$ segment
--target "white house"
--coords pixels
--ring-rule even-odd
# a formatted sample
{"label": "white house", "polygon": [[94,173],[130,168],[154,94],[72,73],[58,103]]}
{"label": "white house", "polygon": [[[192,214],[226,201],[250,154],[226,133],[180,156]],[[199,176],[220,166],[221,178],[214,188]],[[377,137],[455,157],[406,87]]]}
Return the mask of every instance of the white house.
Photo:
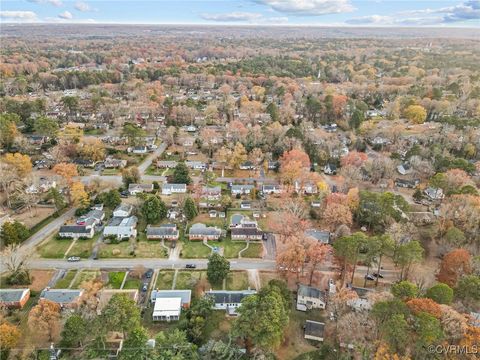
{"label": "white house", "polygon": [[165,195],[170,195],[176,193],[186,193],[187,189],[186,184],[172,184],[166,183],[162,185],[162,194]]}
{"label": "white house", "polygon": [[199,161],[186,161],[185,164],[188,168],[190,168],[194,170],[204,170],[207,168],[207,164],[203,162]]}
{"label": "white house", "polygon": [[281,187],[279,184],[267,184],[262,186],[262,192],[265,194],[279,194],[282,192]]}
{"label": "white house", "polygon": [[132,148],[127,149],[134,154],[145,154],[149,151],[148,150],[147,146],[136,146]]}
{"label": "white house", "polygon": [[218,310],[226,310],[227,314],[233,316],[237,315],[236,309],[241,305],[241,301],[246,297],[256,294],[256,290],[225,291],[227,290],[210,290],[205,293],[205,296],[212,297],[214,301],[213,309]]}
{"label": "white house", "polygon": [[211,187],[206,186],[202,187],[202,195],[201,193],[202,198],[206,198],[208,200],[219,200],[221,196],[221,187],[219,186]]}
{"label": "white house", "polygon": [[152,316],[153,321],[168,321],[166,322],[174,321],[178,321],[180,317],[182,307],[181,304],[181,298],[177,297],[171,298],[160,298],[156,299]]}
{"label": "white house", "polygon": [[177,163],[176,161],[172,161],[164,160],[162,161],[158,161],[157,163],[157,167],[160,168],[166,168],[171,169],[176,167]]}
{"label": "white house", "polygon": [[246,184],[248,185],[232,185],[231,188],[231,193],[232,195],[236,195],[240,194],[241,195],[246,194],[250,194],[250,192],[254,189],[254,185],[250,185]]}
{"label": "white house", "polygon": [[123,203],[118,206],[117,206],[113,212],[113,217],[128,217],[132,214],[133,208],[133,206],[129,204],[125,204]]}
{"label": "white house", "polygon": [[304,311],[315,308],[318,309],[325,309],[326,305],[326,296],[324,292],[316,288],[300,284],[298,288],[297,295],[297,310]]}
{"label": "white house", "polygon": [[129,217],[113,217],[110,221],[105,227],[103,232],[105,237],[111,236],[115,236],[119,239],[124,239],[137,236],[137,232],[136,228],[138,219],[134,215]]}
{"label": "white house", "polygon": [[150,192],[153,191],[153,184],[129,184],[128,190],[130,194],[131,195],[135,195],[146,192]]}
{"label": "white house", "polygon": [[60,227],[59,232],[59,236],[65,238],[93,238],[94,234],[94,227],[90,225],[91,226],[82,225],[78,225],[74,224],[76,225],[64,225]]}

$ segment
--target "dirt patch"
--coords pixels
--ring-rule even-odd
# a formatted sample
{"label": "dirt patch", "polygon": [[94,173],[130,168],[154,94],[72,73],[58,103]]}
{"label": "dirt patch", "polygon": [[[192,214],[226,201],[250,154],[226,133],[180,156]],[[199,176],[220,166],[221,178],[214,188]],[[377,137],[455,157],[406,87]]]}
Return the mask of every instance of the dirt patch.
{"label": "dirt patch", "polygon": [[54,271],[52,270],[32,270],[31,272],[32,284],[29,286],[31,290],[36,291],[40,291],[44,289],[48,284],[50,280],[54,273]]}
{"label": "dirt patch", "polygon": [[38,207],[31,210],[31,211],[27,210],[19,214],[15,214],[11,216],[13,220],[16,220],[22,223],[27,227],[30,228],[43,220],[55,212],[55,208],[42,208]]}

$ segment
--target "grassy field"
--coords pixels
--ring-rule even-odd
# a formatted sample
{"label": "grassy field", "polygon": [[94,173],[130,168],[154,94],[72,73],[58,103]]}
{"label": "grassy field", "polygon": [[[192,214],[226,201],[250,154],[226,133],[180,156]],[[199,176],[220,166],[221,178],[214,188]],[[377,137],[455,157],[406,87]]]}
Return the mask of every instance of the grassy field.
{"label": "grassy field", "polygon": [[[130,258],[134,257],[145,258],[166,258],[167,254],[166,249],[164,249],[158,241],[139,241],[132,240],[128,241],[124,241],[117,244],[103,244],[100,246],[99,255],[100,258]],[[135,249],[135,255],[131,252]]]}
{"label": "grassy field", "polygon": [[193,290],[198,282],[202,279],[206,279],[206,271],[179,271],[177,277],[175,289],[189,289]]}
{"label": "grassy field", "polygon": [[228,274],[228,275],[226,279],[226,290],[244,290],[249,288],[249,284],[248,275],[245,271],[233,271]]}
{"label": "grassy field", "polygon": [[126,273],[124,272],[109,272],[108,275],[109,283],[108,281],[108,286],[113,289],[120,289],[122,283],[125,277]]}
{"label": "grassy field", "polygon": [[158,274],[157,280],[154,288],[166,290],[172,289],[173,282],[174,272],[173,270],[160,270]]}
{"label": "grassy field", "polygon": [[262,257],[263,249],[263,245],[260,243],[250,243],[248,249],[243,252],[242,254],[242,258],[260,258]]}
{"label": "grassy field", "polygon": [[77,270],[69,270],[64,276],[62,279],[58,280],[54,287],[56,289],[64,289],[68,288],[70,284],[75,276],[77,272]]}
{"label": "grassy field", "polygon": [[83,282],[93,280],[99,277],[100,277],[100,271],[92,270],[83,270],[77,277],[72,285],[72,289],[76,289],[80,288],[80,287]]}
{"label": "grassy field", "polygon": [[[195,241],[184,240],[182,243],[182,249],[180,255],[183,258],[206,258],[211,254],[211,249],[206,246],[200,241]],[[219,242],[207,242],[212,246],[219,246]]]}
{"label": "grassy field", "polygon": [[72,239],[58,239],[53,237],[48,240],[39,246],[38,250],[37,250],[41,257],[46,258],[63,258],[66,251],[73,241]]}
{"label": "grassy field", "polygon": [[120,170],[119,169],[111,168],[113,169],[108,168],[110,169],[105,169],[102,171],[102,175],[105,176],[109,176],[116,175],[120,174]]}
{"label": "grassy field", "polygon": [[93,249],[95,243],[100,235],[100,233],[96,233],[92,239],[78,239],[71,249],[68,255],[69,256],[78,256],[82,258],[87,258],[90,256]]}
{"label": "grassy field", "polygon": [[139,289],[142,283],[141,280],[137,279],[127,278],[127,279],[125,282],[123,289]]}

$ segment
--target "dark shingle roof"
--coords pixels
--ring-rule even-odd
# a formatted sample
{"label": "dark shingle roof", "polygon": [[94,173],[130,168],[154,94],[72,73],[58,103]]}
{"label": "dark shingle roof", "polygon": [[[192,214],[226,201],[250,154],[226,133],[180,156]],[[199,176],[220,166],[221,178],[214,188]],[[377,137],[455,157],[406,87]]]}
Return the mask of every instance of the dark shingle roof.
{"label": "dark shingle roof", "polygon": [[300,284],[298,288],[298,295],[301,296],[309,297],[313,298],[322,299],[322,301],[325,297],[325,293],[323,291],[316,288]]}
{"label": "dark shingle roof", "polygon": [[241,303],[242,299],[248,296],[252,295],[257,292],[253,290],[245,290],[243,291],[209,291],[205,295],[213,297],[215,304],[230,303]]}
{"label": "dark shingle roof", "polygon": [[305,327],[305,335],[308,335],[323,338],[325,325],[324,323],[308,320],[306,320]]}

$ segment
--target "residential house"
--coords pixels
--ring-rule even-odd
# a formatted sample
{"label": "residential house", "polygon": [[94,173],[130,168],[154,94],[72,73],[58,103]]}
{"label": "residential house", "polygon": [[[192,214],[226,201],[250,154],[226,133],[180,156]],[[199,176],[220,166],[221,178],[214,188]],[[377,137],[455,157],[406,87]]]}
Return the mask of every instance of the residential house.
{"label": "residential house", "polygon": [[57,184],[56,185],[56,181],[47,179],[48,178],[41,177],[38,181],[38,183],[30,185],[30,186],[25,189],[25,192],[29,194],[33,194],[44,193],[48,191],[52,188],[56,188]]}
{"label": "residential house", "polygon": [[94,226],[90,225],[89,226],[85,225],[79,225],[73,224],[75,225],[64,225],[60,227],[59,232],[59,236],[63,238],[93,238],[95,232],[94,230]]}
{"label": "residential house", "polygon": [[203,162],[199,161],[185,161],[185,165],[189,168],[195,170],[204,170],[207,168],[207,164]]}
{"label": "residential house", "polygon": [[324,340],[324,335],[325,325],[324,323],[310,320],[306,320],[306,322],[304,326],[304,338],[306,339],[323,342]]}
{"label": "residential house", "polygon": [[298,286],[297,297],[297,310],[304,311],[312,309],[325,309],[326,305],[326,296],[325,292],[316,288],[301,284]]}
{"label": "residential house", "polygon": [[322,202],[318,200],[315,200],[311,201],[311,206],[315,208],[320,208],[322,203]]}
{"label": "residential house", "polygon": [[129,204],[122,203],[116,207],[113,212],[113,217],[127,217],[131,216],[133,210],[133,206]]}
{"label": "residential house", "polygon": [[254,189],[254,185],[244,184],[246,185],[232,185],[231,188],[231,194],[235,196],[235,195],[239,195],[250,194],[250,192]]}
{"label": "residential house", "polygon": [[79,217],[76,221],[77,225],[86,225],[91,224],[94,226],[101,224],[105,217],[105,213],[101,210],[93,209],[86,214]]}
{"label": "residential house", "polygon": [[262,192],[265,194],[280,194],[282,191],[281,186],[278,184],[264,184],[266,185],[262,185]]}
{"label": "residential house", "polygon": [[47,287],[41,292],[40,296],[40,300],[48,300],[54,302],[58,304],[63,308],[73,308],[77,306],[79,300],[83,293],[83,289],[52,289]]}
{"label": "residential house", "polygon": [[104,307],[108,304],[110,300],[113,296],[118,294],[125,295],[136,303],[139,298],[139,291],[136,289],[109,289],[103,288],[98,292],[97,296],[98,300],[97,309],[97,314],[100,315]]}
{"label": "residential house", "polygon": [[88,159],[76,159],[72,162],[75,164],[79,166],[81,166],[89,168],[93,168],[95,165],[95,161]]}
{"label": "residential house", "polygon": [[401,179],[397,178],[396,180],[395,178],[395,186],[405,188],[415,188],[420,182],[420,180],[419,179],[415,179],[411,180]]}
{"label": "residential house", "polygon": [[122,159],[115,159],[111,157],[109,157],[105,159],[104,164],[105,168],[110,169],[119,168],[123,168],[127,165],[127,161]]}
{"label": "residential house", "polygon": [[154,190],[153,184],[129,184],[128,190],[130,194],[131,195],[135,195],[146,192],[150,192]]}
{"label": "residential house", "polygon": [[212,297],[214,301],[213,309],[218,310],[225,310],[229,316],[234,316],[238,315],[236,311],[241,304],[241,302],[245,297],[250,296],[256,294],[256,290],[225,291],[227,290],[210,290],[205,293],[205,296]]}
{"label": "residential house", "polygon": [[166,183],[162,185],[162,194],[165,195],[169,195],[177,193],[186,193],[187,189],[186,184],[180,184]]}
{"label": "residential house", "polygon": [[336,165],[328,163],[324,167],[323,172],[328,175],[335,175],[337,171],[337,169]]}
{"label": "residential house", "polygon": [[157,167],[159,168],[172,169],[176,167],[177,163],[176,161],[172,161],[164,160],[162,161],[157,161]]}
{"label": "residential house", "polygon": [[221,187],[219,186],[212,187],[205,186],[201,188],[203,189],[202,190],[201,194],[202,198],[206,198],[208,200],[219,200],[221,197]]}
{"label": "residential house", "polygon": [[136,216],[132,216],[128,217],[113,217],[110,221],[105,227],[103,233],[105,237],[114,236],[118,239],[125,239],[137,236],[137,232],[136,228],[138,220]]}
{"label": "residential house", "polygon": [[245,161],[239,165],[239,169],[244,170],[254,170],[256,168],[252,161]]}
{"label": "residential house", "polygon": [[30,297],[30,289],[26,288],[27,289],[0,289],[0,303],[1,307],[4,307],[10,309],[22,309]]}
{"label": "residential house", "polygon": [[218,240],[222,235],[222,229],[212,226],[207,226],[202,223],[196,223],[191,226],[189,230],[189,240]]}
{"label": "residential house", "polygon": [[232,240],[245,240],[258,241],[263,239],[264,232],[257,228],[252,228],[236,227],[231,229],[231,236]]}
{"label": "residential house", "polygon": [[295,189],[295,192],[299,193],[303,193],[309,195],[316,194],[318,193],[318,189],[316,185],[312,182],[307,182],[302,184],[298,181],[295,181],[294,185]]}
{"label": "residential house", "polygon": [[252,220],[248,217],[241,214],[236,213],[232,215],[230,222],[230,228],[240,227],[244,227],[257,228],[258,226],[257,222],[254,220]]}
{"label": "residential house", "polygon": [[305,235],[321,243],[325,244],[329,244],[331,238],[331,234],[329,231],[313,229],[308,229],[305,231]]}
{"label": "residential house", "polygon": [[280,164],[279,163],[278,161],[268,161],[268,162],[267,166],[268,170],[274,170],[278,169]]}
{"label": "residential house", "polygon": [[188,308],[190,307],[191,299],[191,290],[165,290],[153,289],[150,295],[150,299],[152,304],[155,303],[158,298],[172,298],[179,297],[181,300],[181,304],[183,308]]}
{"label": "residential house", "polygon": [[148,225],[146,229],[146,235],[148,240],[154,240],[158,239],[163,240],[171,240],[176,241],[179,237],[179,231],[176,224],[165,224],[158,226],[154,226]]}
{"label": "residential house", "polygon": [[242,201],[240,204],[240,208],[243,209],[251,209],[251,205],[252,205],[250,201]]}
{"label": "residential house", "polygon": [[372,307],[373,305],[371,301],[369,300],[368,295],[373,292],[373,290],[365,288],[357,287],[349,285],[347,286],[353,291],[357,293],[358,297],[358,298],[348,300],[347,305],[354,309],[356,311],[369,311]]}
{"label": "residential house", "polygon": [[146,146],[134,146],[136,147],[128,148],[128,151],[134,154],[146,154],[148,151],[148,147]]}
{"label": "residential house", "polygon": [[397,172],[402,175],[405,175],[411,173],[412,171],[411,165],[408,163],[404,163],[397,166]]}
{"label": "residential house", "polygon": [[442,189],[440,188],[429,187],[424,190],[424,194],[431,200],[440,200],[444,198],[444,194]]}

